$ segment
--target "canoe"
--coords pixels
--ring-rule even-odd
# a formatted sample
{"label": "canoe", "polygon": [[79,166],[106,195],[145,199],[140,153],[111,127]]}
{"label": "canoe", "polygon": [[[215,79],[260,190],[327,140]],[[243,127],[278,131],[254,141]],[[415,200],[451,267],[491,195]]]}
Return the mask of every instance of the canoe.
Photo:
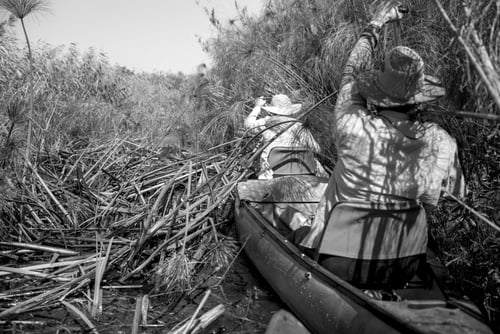
{"label": "canoe", "polygon": [[257,208],[260,200],[268,190],[268,186],[256,187],[261,181],[253,180],[251,190],[244,190],[249,181],[240,184],[235,202],[235,222],[238,235],[246,253],[256,268],[280,298],[311,333],[322,334],[333,333],[337,334],[348,333],[458,333],[493,333],[479,309],[471,304],[453,297],[452,293],[444,288],[444,282],[448,278],[445,268],[430,249],[427,258],[431,279],[422,280],[417,277],[404,288],[396,291],[402,301],[383,301],[372,298],[362,291],[323,268],[311,258],[303,253],[271,224]]}

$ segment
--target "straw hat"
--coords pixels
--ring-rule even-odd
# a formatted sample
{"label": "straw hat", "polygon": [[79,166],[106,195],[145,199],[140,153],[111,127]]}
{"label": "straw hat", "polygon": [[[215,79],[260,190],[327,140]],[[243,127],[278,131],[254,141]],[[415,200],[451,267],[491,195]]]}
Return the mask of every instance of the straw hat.
{"label": "straw hat", "polygon": [[271,102],[269,106],[263,106],[262,108],[267,111],[274,114],[278,115],[287,116],[291,116],[299,112],[303,104],[292,104],[290,99],[287,95],[281,94],[272,96]]}
{"label": "straw hat", "polygon": [[361,76],[358,82],[359,92],[368,102],[381,107],[391,107],[428,102],[445,95],[445,91],[437,78],[424,74],[424,63],[420,55],[410,48],[403,46],[397,46],[388,52],[385,57],[385,62],[381,71],[369,72]]}

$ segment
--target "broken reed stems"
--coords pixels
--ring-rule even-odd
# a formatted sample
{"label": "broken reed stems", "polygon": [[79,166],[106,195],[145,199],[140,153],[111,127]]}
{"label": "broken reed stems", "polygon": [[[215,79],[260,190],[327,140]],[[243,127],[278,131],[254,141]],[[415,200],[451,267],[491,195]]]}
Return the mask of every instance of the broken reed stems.
{"label": "broken reed stems", "polygon": [[[0,319],[15,314],[23,313],[34,307],[33,305],[46,304],[54,300],[59,299],[76,289],[79,289],[89,283],[92,276],[95,275],[95,269],[91,269],[91,270],[72,280],[45,292],[42,293],[27,300],[19,302],[19,303],[11,307],[0,312]],[[114,263],[120,259],[129,249],[129,247],[124,247],[113,254],[113,259],[109,262]]]}
{"label": "broken reed stems", "polygon": [[[174,183],[177,182],[177,178],[178,178],[180,174],[184,172],[186,166],[184,164],[177,172],[172,178],[172,179],[165,183],[153,206],[150,211],[146,220],[143,226],[146,232],[148,230],[152,220],[156,215],[161,201],[167,192],[169,190],[170,190]],[[191,169],[188,174],[191,175]],[[189,180],[187,184],[190,184]]]}
{"label": "broken reed stems", "polygon": [[45,252],[58,253],[64,255],[78,255],[79,253],[75,251],[60,248],[56,247],[46,246],[34,244],[30,244],[18,242],[0,242],[0,246],[9,246],[7,247],[26,249],[43,251]]}
{"label": "broken reed stems", "polygon": [[[176,248],[176,242],[181,239],[184,235],[184,230],[181,230],[173,236],[168,239],[158,246],[155,249],[148,258],[137,267],[121,279],[122,283],[123,282],[144,269],[148,265],[159,255],[161,251],[165,249]],[[198,227],[202,226],[204,222],[199,224],[194,225],[190,226],[194,229],[196,228],[196,231],[191,233],[186,239],[186,242],[188,242],[200,235],[210,230],[211,228],[210,226],[199,228]]]}
{"label": "broken reed stems", "polygon": [[63,300],[59,301],[71,312],[78,316],[84,323],[88,326],[92,333],[98,334],[98,332],[96,328],[93,324],[80,310],[70,303]]}
{"label": "broken reed stems", "polygon": [[182,255],[185,255],[186,246],[188,230],[189,230],[189,221],[190,209],[190,205],[189,201],[191,196],[191,183],[192,167],[192,163],[190,160],[189,165],[189,174],[187,186],[187,195],[185,201],[186,210],[185,217],[185,229],[184,240],[182,250]]}
{"label": "broken reed stems", "polygon": [[[106,147],[88,148],[63,158],[41,160],[37,166],[32,168],[35,183],[23,185],[29,196],[28,229],[17,237],[28,241],[16,244],[4,241],[0,246],[20,248],[11,259],[15,261],[22,256],[24,261],[31,259],[40,259],[40,252],[47,259],[47,263],[18,268],[5,266],[0,276],[11,275],[13,271],[30,275],[31,279],[50,279],[51,284],[40,293],[28,292],[27,287],[0,296],[0,300],[7,300],[13,293],[24,297],[12,307],[2,310],[0,317],[47,307],[87,286],[94,280],[91,315],[95,316],[100,309],[102,284],[107,269],[119,262],[123,268],[127,263],[140,262],[122,281],[146,268],[162,250],[169,253],[182,247],[185,254],[193,242],[212,232],[216,235],[219,221],[226,221],[212,215],[218,214],[215,210],[228,200],[232,188],[229,183],[244,177],[235,169],[237,160],[232,161],[232,168],[225,168],[228,162],[225,155],[207,156],[197,156],[183,162],[169,164],[168,168],[156,166],[164,162],[149,159],[136,165],[137,170],[124,168],[125,159],[115,156],[122,142]],[[106,233],[99,239],[109,243],[105,258],[98,257],[99,249],[90,254],[81,254],[92,250],[91,239],[86,236],[74,237],[70,234],[82,232]],[[141,260],[142,252],[137,251],[150,245],[154,247],[147,260]],[[71,216],[72,227],[68,227],[54,212],[63,211],[66,222]],[[167,240],[158,246],[153,236],[162,236],[167,233]],[[32,240],[43,240],[52,246],[30,244]],[[138,225],[142,222],[149,228],[140,233]],[[13,205],[23,205],[27,201],[19,201]],[[102,154],[113,156],[103,159]],[[120,244],[122,248],[116,248],[114,243]],[[73,178],[76,172],[83,175]],[[84,184],[92,179],[93,184]],[[49,237],[56,232],[56,238]],[[108,168],[105,174],[102,167]],[[62,243],[63,247],[53,246]],[[187,190],[185,196],[181,189]]]}
{"label": "broken reed stems", "polygon": [[496,224],[489,220],[480,213],[455,196],[448,191],[444,189],[442,190],[451,198],[457,202],[468,210],[478,218],[494,229],[498,232],[500,232],[500,226],[496,225]]}
{"label": "broken reed stems", "polygon": [[91,316],[94,318],[99,314],[102,306],[102,301],[101,284],[107,265],[109,258],[111,247],[113,242],[113,238],[109,242],[107,250],[103,259],[100,251],[96,261],[96,269],[94,285],[94,295],[92,307]]}
{"label": "broken reed stems", "polygon": [[191,327],[194,320],[198,315],[200,311],[205,304],[208,299],[209,296],[212,290],[208,289],[202,299],[202,300],[188,322],[186,327],[183,332],[183,334],[187,334]]}
{"label": "broken reed stems", "polygon": [[461,44],[473,65],[490,94],[491,97],[494,101],[499,111],[500,109],[500,77],[495,69],[491,60],[476,30],[472,27],[470,27],[473,40],[473,45],[470,45],[464,38],[458,29],[453,23],[445,10],[442,6],[439,0],[434,0],[434,2],[438,8],[442,16],[456,36],[457,40]]}
{"label": "broken reed stems", "polygon": [[57,199],[44,181],[40,176],[29,160],[26,160],[26,163],[34,175],[35,175],[47,194],[61,211],[64,215],[68,222],[72,225],[73,225],[72,219],[70,215]]}

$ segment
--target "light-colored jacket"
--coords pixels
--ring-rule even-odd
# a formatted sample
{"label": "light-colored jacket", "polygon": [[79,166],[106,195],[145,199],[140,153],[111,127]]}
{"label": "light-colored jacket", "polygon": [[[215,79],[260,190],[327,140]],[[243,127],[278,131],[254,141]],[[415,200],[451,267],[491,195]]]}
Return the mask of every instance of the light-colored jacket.
{"label": "light-colored jacket", "polygon": [[[388,111],[376,115],[367,110],[367,103],[358,91],[355,76],[370,67],[374,49],[378,37],[376,33],[365,32],[357,42],[347,62],[335,108],[332,129],[338,156],[334,170],[324,195],[319,204],[312,226],[312,230],[302,243],[305,247],[316,248],[326,222],[336,224],[332,221],[328,222],[334,205],[339,201],[352,200],[386,203],[405,201],[414,201],[435,206],[439,200],[443,186],[448,191],[459,196],[464,194],[465,185],[458,158],[456,142],[446,131],[436,124],[415,122],[409,119],[406,114]],[[340,256],[348,256],[348,254],[334,254]]]}
{"label": "light-colored jacket", "polygon": [[[313,137],[309,130],[305,129],[300,122],[293,118],[284,116],[267,116],[258,118],[261,111],[261,107],[255,107],[247,117],[244,123],[245,128],[251,130],[252,133],[256,134],[262,131],[262,137],[265,145],[269,143],[262,152],[260,158],[260,165],[261,169],[258,175],[259,179],[273,179],[273,172],[270,168],[268,160],[269,154],[274,147],[304,147],[310,149],[316,153],[320,152],[320,147]],[[328,175],[320,163],[316,159],[316,176],[328,177]]]}

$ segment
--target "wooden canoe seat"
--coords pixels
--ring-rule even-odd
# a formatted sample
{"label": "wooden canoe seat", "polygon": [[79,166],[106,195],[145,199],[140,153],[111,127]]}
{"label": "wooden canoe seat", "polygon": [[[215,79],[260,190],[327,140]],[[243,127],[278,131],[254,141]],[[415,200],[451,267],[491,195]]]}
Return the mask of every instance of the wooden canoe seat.
{"label": "wooden canoe seat", "polygon": [[403,257],[426,253],[427,237],[427,226],[425,210],[415,202],[380,203],[376,202],[347,201],[336,204],[325,227],[319,251],[321,253],[361,259],[386,259]]}
{"label": "wooden canoe seat", "polygon": [[357,286],[371,288],[387,287],[400,288],[412,279],[425,259],[427,244],[427,226],[425,210],[415,202],[381,203],[371,202],[341,202],[336,205],[323,232],[322,240],[318,251],[320,262],[326,261],[323,265],[328,266],[335,274]]}
{"label": "wooden canoe seat", "polygon": [[272,148],[269,154],[268,159],[269,164],[273,172],[274,177],[293,175],[315,175],[316,169],[316,161],[313,153],[310,149],[303,147],[284,147],[278,146],[273,148]]}

